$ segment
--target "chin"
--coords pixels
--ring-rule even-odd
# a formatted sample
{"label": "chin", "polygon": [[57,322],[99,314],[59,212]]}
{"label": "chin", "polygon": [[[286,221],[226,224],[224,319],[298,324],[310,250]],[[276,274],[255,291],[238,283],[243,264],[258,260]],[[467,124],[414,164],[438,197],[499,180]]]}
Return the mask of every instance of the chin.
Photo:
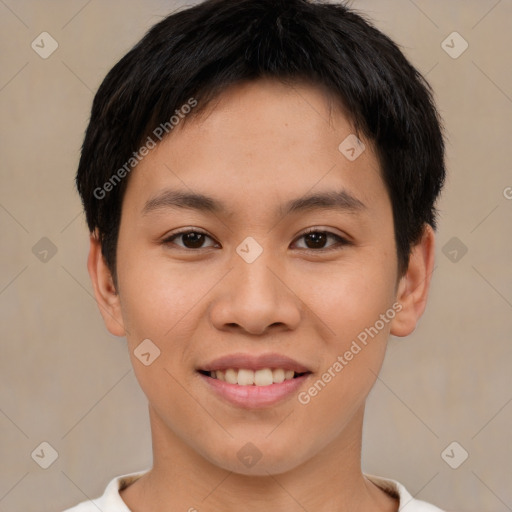
{"label": "chin", "polygon": [[235,455],[233,458],[233,451],[229,448],[221,454],[212,454],[208,459],[215,465],[223,469],[240,475],[255,476],[262,476],[275,475],[285,473],[295,468],[305,461],[306,456],[300,457],[295,447],[289,447],[279,446],[280,449],[267,442],[266,446],[260,449],[258,448],[256,443],[252,443],[248,441],[240,447],[235,448]]}

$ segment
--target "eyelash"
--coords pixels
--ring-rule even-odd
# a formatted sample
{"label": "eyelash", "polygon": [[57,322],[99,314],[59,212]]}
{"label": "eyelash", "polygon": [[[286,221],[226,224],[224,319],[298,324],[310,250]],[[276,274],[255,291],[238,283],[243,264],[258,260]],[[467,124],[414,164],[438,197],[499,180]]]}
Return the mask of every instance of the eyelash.
{"label": "eyelash", "polygon": [[[295,239],[298,240],[312,233],[320,233],[325,234],[329,237],[334,237],[339,242],[330,246],[331,247],[317,249],[307,248],[302,248],[304,251],[313,253],[324,252],[335,250],[339,250],[344,246],[352,244],[347,239],[329,231],[316,228],[309,228],[298,237]],[[179,236],[191,233],[202,234],[213,240],[206,232],[198,229],[187,229],[173,233],[161,242],[165,245],[172,244],[174,239],[178,238]],[[197,251],[207,248],[203,247],[194,249],[178,246],[180,250],[189,251]]]}

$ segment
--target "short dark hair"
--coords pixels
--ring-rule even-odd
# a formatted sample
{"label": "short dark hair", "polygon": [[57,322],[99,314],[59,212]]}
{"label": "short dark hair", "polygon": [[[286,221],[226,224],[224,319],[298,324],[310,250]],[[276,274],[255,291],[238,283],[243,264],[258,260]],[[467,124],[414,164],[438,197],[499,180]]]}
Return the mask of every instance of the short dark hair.
{"label": "short dark hair", "polygon": [[300,80],[321,86],[339,99],[346,109],[357,134],[361,133],[374,144],[384,180],[392,205],[399,272],[401,276],[407,269],[411,249],[420,239],[426,223],[436,228],[436,200],[445,181],[444,143],[440,118],[434,103],[431,87],[421,74],[411,65],[395,43],[371,24],[365,17],[345,5],[303,0],[209,0],[174,13],[152,27],[147,33],[108,73],[95,95],[76,177],[76,184],[84,206],[90,233],[97,229],[105,260],[116,280],[116,251],[123,195],[128,179],[122,179],[130,169],[126,166],[156,126],[169,126],[171,117],[193,98],[198,104],[187,117],[196,115],[229,86],[244,81],[271,78],[290,84]]}

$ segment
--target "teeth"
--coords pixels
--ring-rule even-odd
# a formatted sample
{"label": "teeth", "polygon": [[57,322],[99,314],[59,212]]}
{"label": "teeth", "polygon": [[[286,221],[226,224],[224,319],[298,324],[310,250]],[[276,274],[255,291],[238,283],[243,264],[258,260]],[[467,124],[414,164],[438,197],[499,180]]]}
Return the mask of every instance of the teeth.
{"label": "teeth", "polygon": [[[272,373],[274,383],[280,383],[284,381],[286,373],[285,370],[281,369],[274,369]],[[295,372],[292,372],[292,377],[290,378],[293,378],[293,373]]]}
{"label": "teeth", "polygon": [[254,384],[256,379],[256,385],[263,385],[256,378],[256,373],[253,371],[246,369],[239,369],[236,383],[243,386],[250,385]]}
{"label": "teeth", "polygon": [[229,369],[225,371],[225,381],[231,384],[237,384],[237,379],[238,373],[236,370],[232,369]]}
{"label": "teeth", "polygon": [[[254,376],[254,384],[258,386],[265,386],[273,384],[273,377],[272,370],[265,368],[267,369],[262,369],[252,372]],[[249,369],[244,371],[250,371]],[[241,384],[239,379],[239,384]],[[240,376],[240,371],[239,374]]]}
{"label": "teeth", "polygon": [[237,384],[243,386],[253,385],[260,386],[267,386],[273,384],[281,383],[287,380],[292,380],[295,374],[294,370],[274,369],[266,368],[255,371],[248,369],[235,369],[231,368],[224,371],[220,370],[210,371],[210,377],[233,384]]}

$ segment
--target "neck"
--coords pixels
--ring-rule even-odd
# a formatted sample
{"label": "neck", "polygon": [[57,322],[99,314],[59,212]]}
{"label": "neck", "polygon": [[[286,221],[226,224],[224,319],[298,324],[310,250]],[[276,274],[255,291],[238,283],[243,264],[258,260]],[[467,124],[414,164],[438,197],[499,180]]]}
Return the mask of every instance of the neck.
{"label": "neck", "polygon": [[177,510],[205,512],[219,511],[234,512],[242,509],[247,512],[260,512],[275,509],[285,512],[322,511],[378,511],[395,512],[398,508],[398,502],[365,478],[360,467],[362,427],[364,407],[353,417],[353,421],[330,443],[308,460],[290,470],[283,473],[258,476],[239,474],[222,468],[212,463],[185,443],[169,430],[150,406],[150,415],[153,443],[153,468],[133,484],[121,492],[121,497],[131,510],[139,512],[154,510],[169,512]]}

